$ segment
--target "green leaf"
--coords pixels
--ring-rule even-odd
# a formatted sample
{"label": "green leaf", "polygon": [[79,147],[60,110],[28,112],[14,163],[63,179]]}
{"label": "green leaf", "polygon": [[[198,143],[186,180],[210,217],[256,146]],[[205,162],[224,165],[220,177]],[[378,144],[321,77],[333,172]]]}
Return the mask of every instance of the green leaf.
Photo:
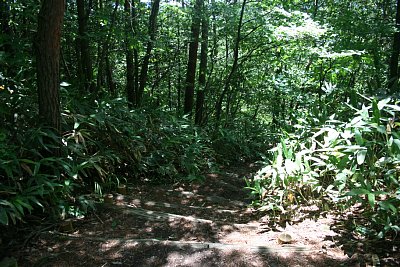
{"label": "green leaf", "polygon": [[326,162],[316,157],[308,156],[304,158],[306,159],[304,160],[311,160],[316,162],[318,164],[312,164],[314,165],[321,166],[325,166],[328,164],[324,163]]}
{"label": "green leaf", "polygon": [[20,199],[17,199],[16,202],[17,202],[22,206],[29,210],[30,212],[31,210],[32,212],[33,208],[29,203],[24,201]]}
{"label": "green leaf", "polygon": [[[353,126],[362,126],[364,124],[363,119],[363,117],[361,116],[356,116],[358,117],[354,117],[350,123]],[[367,117],[368,115],[368,110],[367,112]]]}
{"label": "green leaf", "polygon": [[377,131],[382,134],[386,134],[387,133],[386,128],[386,127],[382,125],[378,125],[377,127]]}
{"label": "green leaf", "polygon": [[287,147],[284,139],[281,139],[282,148],[283,154],[286,160],[287,159],[289,158],[289,155]]}
{"label": "green leaf", "polygon": [[380,203],[379,201],[379,206],[381,206],[381,208],[387,211],[390,211],[394,213],[395,214],[397,214],[398,210],[397,209],[394,205],[387,201],[381,201]]}
{"label": "green leaf", "polygon": [[41,207],[44,208],[44,207],[38,200],[35,196],[28,196],[27,198],[32,202]]}
{"label": "green leaf", "polygon": [[363,188],[355,188],[357,189],[352,189],[351,191],[346,193],[345,195],[348,196],[353,196],[364,195],[372,193],[370,191]]}
{"label": "green leaf", "polygon": [[380,100],[377,105],[378,109],[381,110],[392,100],[389,98],[385,98],[387,99]]}
{"label": "green leaf", "polygon": [[400,106],[394,105],[386,105],[386,106],[391,108],[395,110],[395,111],[399,111],[400,113]]}
{"label": "green leaf", "polygon": [[8,225],[9,221],[8,222],[8,217],[5,209],[4,208],[0,208],[0,224],[7,225]]}
{"label": "green leaf", "polygon": [[367,193],[368,201],[371,207],[374,207],[375,205],[375,194],[371,193],[369,193],[368,195]]}
{"label": "green leaf", "polygon": [[364,140],[362,136],[362,135],[358,129],[356,129],[355,132],[355,138],[356,142],[358,145],[362,145],[364,144]]}
{"label": "green leaf", "polygon": [[34,169],[33,176],[36,176],[38,173],[40,169],[41,163],[39,162],[35,162],[34,165],[35,166]]}
{"label": "green leaf", "polygon": [[400,149],[400,140],[398,139],[393,139],[393,143],[396,144],[397,148]]}
{"label": "green leaf", "polygon": [[8,206],[12,208],[13,206],[13,204],[6,200],[0,200],[0,205]]}
{"label": "green leaf", "polygon": [[35,162],[31,160],[27,159],[19,159],[20,162],[22,162],[30,164],[35,164]]}
{"label": "green leaf", "polygon": [[374,122],[379,124],[380,119],[381,117],[380,110],[376,101],[376,100],[375,98],[372,102],[372,108],[373,116],[373,120]]}
{"label": "green leaf", "polygon": [[364,162],[366,157],[367,151],[367,149],[362,149],[364,150],[359,150],[357,153],[357,161],[358,165],[362,165]]}
{"label": "green leaf", "polygon": [[10,217],[14,225],[15,223],[16,225],[16,220],[19,219],[21,219],[20,215],[17,213],[9,213],[9,217]]}
{"label": "green leaf", "polygon": [[15,203],[13,203],[16,210],[23,215],[24,215],[24,213],[23,206],[18,203],[15,201],[13,202]]}
{"label": "green leaf", "polygon": [[360,150],[364,148],[358,145],[338,145],[335,147],[338,151],[340,149],[344,149],[343,152],[355,152]]}

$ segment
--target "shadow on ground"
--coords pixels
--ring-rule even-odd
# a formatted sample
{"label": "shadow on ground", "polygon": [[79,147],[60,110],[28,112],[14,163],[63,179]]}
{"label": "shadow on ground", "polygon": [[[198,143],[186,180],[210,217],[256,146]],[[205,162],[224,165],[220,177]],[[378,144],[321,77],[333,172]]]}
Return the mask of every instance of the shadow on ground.
{"label": "shadow on ground", "polygon": [[[39,228],[24,248],[19,243],[9,247],[7,254],[16,258],[19,266],[361,266],[370,260],[345,255],[347,242],[345,232],[335,232],[330,229],[330,220],[324,218],[320,221],[305,219],[286,229],[266,229],[261,216],[248,207],[247,192],[243,190],[244,184],[243,176],[247,175],[248,167],[232,168],[224,174],[209,174],[204,184],[186,184],[162,186],[135,185],[129,187],[129,193],[123,196],[114,194],[114,204],[99,204],[96,212],[83,219],[73,221],[74,231],[70,233],[61,233],[57,227],[49,228]],[[286,230],[291,230],[296,241],[290,244],[278,244],[277,235]],[[386,260],[387,266],[398,266],[398,260]]]}

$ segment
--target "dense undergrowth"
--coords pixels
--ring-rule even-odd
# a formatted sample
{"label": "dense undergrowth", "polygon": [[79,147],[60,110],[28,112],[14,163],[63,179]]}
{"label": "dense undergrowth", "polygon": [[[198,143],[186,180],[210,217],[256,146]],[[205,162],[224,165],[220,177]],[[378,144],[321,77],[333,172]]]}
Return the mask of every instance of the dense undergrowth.
{"label": "dense undergrowth", "polygon": [[[358,204],[367,223],[354,225],[354,230],[363,235],[379,237],[395,236],[398,231],[400,198],[399,179],[400,153],[399,115],[400,109],[396,102],[389,99],[380,100],[364,98],[366,104],[355,107],[345,104],[338,108],[336,114],[317,116],[311,112],[298,117],[297,125],[287,125],[280,135],[268,132],[266,127],[244,116],[216,130],[211,127],[195,127],[189,118],[181,118],[160,108],[130,110],[125,100],[120,98],[97,101],[89,97],[78,101],[63,89],[62,131],[61,138],[50,129],[37,125],[35,115],[37,111],[27,103],[32,94],[21,87],[14,91],[6,90],[1,91],[0,115],[5,123],[0,130],[0,224],[4,226],[24,222],[27,214],[39,214],[50,219],[65,218],[85,214],[93,207],[87,196],[100,196],[114,190],[120,184],[166,183],[204,181],[204,173],[217,169],[219,164],[230,164],[259,158],[270,145],[276,143],[275,147],[265,154],[264,166],[253,179],[246,180],[255,198],[253,204],[260,209],[286,212],[296,206],[307,204],[315,204],[340,210],[344,210]],[[59,156],[51,156],[55,150],[59,151]],[[272,140],[271,136],[280,137],[280,140]]]}
{"label": "dense undergrowth", "polygon": [[[184,181],[203,181],[205,172],[215,169],[218,165],[247,160],[258,155],[257,149],[265,146],[266,139],[261,136],[260,126],[253,125],[253,132],[244,131],[237,126],[219,131],[212,129],[194,127],[188,118],[181,118],[157,108],[145,110],[130,110],[124,99],[106,99],[98,102],[88,97],[84,99],[70,96],[67,90],[63,90],[64,107],[62,111],[62,128],[61,139],[50,129],[37,125],[35,115],[36,109],[27,105],[31,93],[22,87],[13,92],[6,90],[1,92],[0,114],[5,122],[0,133],[0,224],[7,225],[23,222],[27,214],[36,213],[45,214],[51,219],[64,218],[85,214],[92,206],[85,196],[89,194],[100,196],[113,190],[120,184],[169,183]],[[58,157],[51,156],[56,149],[60,152]],[[252,125],[248,120],[246,126]]]}
{"label": "dense undergrowth", "polygon": [[[366,103],[357,108],[349,105],[343,105],[338,109],[342,114],[333,114],[325,120],[316,121],[315,115],[299,119],[298,124],[284,133],[281,139],[265,159],[264,166],[253,179],[247,180],[248,188],[252,189],[252,194],[256,197],[253,204],[262,210],[273,210],[285,213],[297,206],[315,204],[343,211],[348,208],[358,206],[364,224],[353,223],[354,231],[361,235],[381,238],[390,236],[395,237],[400,229],[399,225],[400,189],[399,183],[400,163],[400,136],[398,119],[400,114],[400,108],[395,101],[388,99],[377,100],[363,97]],[[343,114],[349,114],[347,119]]]}

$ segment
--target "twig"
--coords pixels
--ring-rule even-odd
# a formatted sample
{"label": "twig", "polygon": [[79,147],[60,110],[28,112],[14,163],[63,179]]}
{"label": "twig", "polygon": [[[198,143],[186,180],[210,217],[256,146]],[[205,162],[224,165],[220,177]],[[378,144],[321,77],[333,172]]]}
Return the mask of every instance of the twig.
{"label": "twig", "polygon": [[104,223],[99,216],[95,213],[94,214],[101,223],[101,224],[105,224]]}

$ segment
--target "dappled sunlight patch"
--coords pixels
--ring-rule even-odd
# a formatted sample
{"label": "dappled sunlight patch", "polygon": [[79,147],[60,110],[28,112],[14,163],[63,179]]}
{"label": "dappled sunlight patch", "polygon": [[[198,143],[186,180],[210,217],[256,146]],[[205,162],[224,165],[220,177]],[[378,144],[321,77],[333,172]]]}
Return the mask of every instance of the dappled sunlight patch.
{"label": "dappled sunlight patch", "polygon": [[113,240],[111,239],[105,242],[100,245],[100,251],[105,252],[109,251],[109,250],[114,248],[119,247],[123,244],[120,240]]}
{"label": "dappled sunlight patch", "polygon": [[311,18],[309,14],[300,12],[295,12],[291,13],[286,11],[283,9],[278,8],[275,10],[292,20],[285,25],[281,25],[277,27],[274,31],[274,35],[278,40],[287,38],[288,39],[299,39],[307,37],[311,37],[316,38],[323,36],[327,32],[327,28],[322,26],[316,21]]}
{"label": "dappled sunlight patch", "polygon": [[[285,229],[264,231],[264,225],[254,213],[254,209],[242,207],[235,188],[226,185],[230,179],[235,179],[240,180],[242,176],[229,175],[221,178],[225,182],[217,181],[210,182],[209,186],[222,190],[207,191],[206,187],[199,188],[193,184],[180,188],[178,192],[167,187],[139,188],[131,187],[122,205],[110,204],[99,204],[98,215],[93,215],[85,218],[87,223],[81,223],[77,225],[77,231],[72,234],[63,234],[54,232],[46,237],[52,240],[56,236],[63,239],[59,247],[59,251],[74,250],[76,257],[83,258],[89,255],[91,260],[101,265],[107,262],[111,265],[115,262],[116,264],[142,266],[154,265],[159,266],[177,266],[188,263],[189,267],[195,264],[207,266],[214,262],[218,266],[225,262],[228,266],[237,266],[238,262],[244,266],[262,266],[266,261],[279,263],[288,262],[297,264],[313,251],[318,253],[322,246],[328,247],[328,252],[332,253],[329,243],[318,238],[319,242],[312,243],[310,239],[306,240],[293,229],[286,229],[294,238],[294,242],[287,244],[279,244],[277,238]],[[190,198],[190,204],[182,205],[181,200],[186,194],[177,194],[185,191]],[[305,228],[298,228],[306,235],[312,231]],[[191,186],[198,188],[198,192],[192,194]],[[308,228],[317,227],[307,221]],[[57,260],[63,260],[63,256],[57,256]],[[168,197],[162,192],[171,192]],[[291,255],[296,255],[297,259],[293,260]],[[328,254],[322,254],[322,259]],[[231,184],[237,183],[233,180]],[[68,247],[63,246],[68,243]],[[319,260],[315,258],[309,260]]]}

